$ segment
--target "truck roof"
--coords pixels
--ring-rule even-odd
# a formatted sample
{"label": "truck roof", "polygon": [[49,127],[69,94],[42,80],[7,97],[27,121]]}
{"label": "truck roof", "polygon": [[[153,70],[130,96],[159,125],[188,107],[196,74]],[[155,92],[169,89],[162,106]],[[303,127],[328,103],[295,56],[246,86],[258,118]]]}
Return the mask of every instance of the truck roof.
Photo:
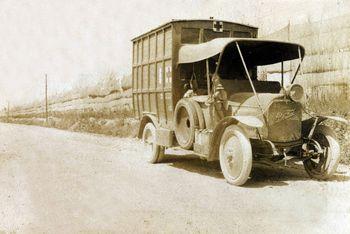
{"label": "truck roof", "polygon": [[256,29],[258,29],[259,28],[251,25],[245,24],[229,21],[217,19],[172,19],[172,20],[160,25],[157,27],[131,39],[131,41],[134,41],[144,36],[160,29],[169,24],[169,25],[173,23],[188,22],[209,22],[218,21],[220,22],[233,24],[240,25]]}
{"label": "truck roof", "polygon": [[[304,57],[305,51],[304,47],[298,44],[283,41],[249,38],[218,38],[207,42],[198,44],[188,44],[182,45],[179,51],[179,55],[178,64],[189,63],[194,63],[211,57],[229,49],[228,47],[235,46],[235,41],[242,47],[243,55],[244,56],[256,65],[264,65],[276,63],[282,60],[286,61],[299,58],[298,49],[299,47],[301,57]],[[248,52],[250,53],[243,53]]]}

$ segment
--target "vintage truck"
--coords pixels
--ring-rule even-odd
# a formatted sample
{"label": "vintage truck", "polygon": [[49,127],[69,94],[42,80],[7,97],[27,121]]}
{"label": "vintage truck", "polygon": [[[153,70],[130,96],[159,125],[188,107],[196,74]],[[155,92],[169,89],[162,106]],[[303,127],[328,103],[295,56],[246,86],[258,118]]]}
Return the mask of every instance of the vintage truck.
{"label": "vintage truck", "polygon": [[[289,159],[302,161],[307,172],[314,179],[328,179],[335,172],[340,158],[340,146],[331,128],[321,124],[324,120],[331,119],[345,121],[341,118],[311,114],[306,111],[301,103],[304,93],[302,86],[294,83],[305,53],[303,46],[295,43],[257,39],[258,28],[247,25],[210,19],[211,20],[174,20],[133,39],[132,97],[135,116],[140,119],[139,136],[149,149],[150,163],[156,163],[162,160],[166,148],[181,148],[192,152],[200,157],[209,161],[219,160],[224,177],[232,185],[243,185],[249,177],[253,161],[264,160],[274,162]],[[257,75],[258,67],[280,63],[281,82],[259,80]],[[299,61],[288,87],[283,86],[283,64],[291,60]],[[303,119],[304,112],[309,118]]]}

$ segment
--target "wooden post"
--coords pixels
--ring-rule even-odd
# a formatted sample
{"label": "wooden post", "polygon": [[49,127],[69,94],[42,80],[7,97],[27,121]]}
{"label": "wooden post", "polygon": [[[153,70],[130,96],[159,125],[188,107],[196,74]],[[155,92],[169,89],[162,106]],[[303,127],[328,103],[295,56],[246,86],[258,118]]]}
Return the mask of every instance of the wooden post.
{"label": "wooden post", "polygon": [[45,74],[45,113],[46,123],[48,123],[48,100],[47,93],[48,95],[47,84],[47,74]]}
{"label": "wooden post", "polygon": [[291,22],[289,19],[287,29],[287,39],[289,43],[291,39],[290,37],[291,35],[290,36],[291,30]]}

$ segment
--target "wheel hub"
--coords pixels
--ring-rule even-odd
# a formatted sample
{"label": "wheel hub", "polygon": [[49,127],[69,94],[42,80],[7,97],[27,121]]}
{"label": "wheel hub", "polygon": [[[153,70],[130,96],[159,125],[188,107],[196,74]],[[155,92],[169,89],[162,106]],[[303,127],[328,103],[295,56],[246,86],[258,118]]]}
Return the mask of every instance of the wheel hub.
{"label": "wheel hub", "polygon": [[226,160],[226,165],[228,170],[232,177],[237,177],[240,175],[243,161],[241,146],[239,143],[237,136],[233,136],[229,138],[224,146],[224,152]]}

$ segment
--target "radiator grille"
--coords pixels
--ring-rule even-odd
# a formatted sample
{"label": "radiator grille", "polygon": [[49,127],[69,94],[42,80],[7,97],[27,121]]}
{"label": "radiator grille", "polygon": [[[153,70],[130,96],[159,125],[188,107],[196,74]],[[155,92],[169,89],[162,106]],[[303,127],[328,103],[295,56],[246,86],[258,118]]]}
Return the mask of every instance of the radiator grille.
{"label": "radiator grille", "polygon": [[275,101],[270,105],[267,116],[268,126],[268,139],[274,142],[287,142],[299,140],[301,137],[301,104],[290,101],[280,100]]}

